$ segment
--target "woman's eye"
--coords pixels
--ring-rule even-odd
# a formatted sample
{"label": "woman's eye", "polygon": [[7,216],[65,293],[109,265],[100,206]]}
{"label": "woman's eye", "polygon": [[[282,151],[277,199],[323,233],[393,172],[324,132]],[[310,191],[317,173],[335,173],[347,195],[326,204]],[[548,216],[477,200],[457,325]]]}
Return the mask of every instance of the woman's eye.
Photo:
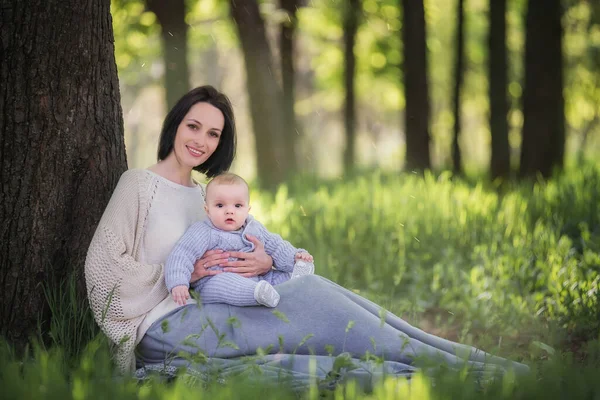
{"label": "woman's eye", "polygon": [[216,132],[212,131],[211,130],[210,135],[215,138],[219,138],[219,134]]}
{"label": "woman's eye", "polygon": [[189,128],[192,130],[197,130],[197,126],[193,124],[189,124],[188,127]]}

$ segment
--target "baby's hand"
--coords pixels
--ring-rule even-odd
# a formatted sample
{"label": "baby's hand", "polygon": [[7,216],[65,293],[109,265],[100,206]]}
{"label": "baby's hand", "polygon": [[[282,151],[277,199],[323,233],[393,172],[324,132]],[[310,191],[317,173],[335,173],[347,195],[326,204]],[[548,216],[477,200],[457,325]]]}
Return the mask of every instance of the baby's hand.
{"label": "baby's hand", "polygon": [[185,305],[190,296],[189,293],[188,287],[184,285],[180,285],[173,288],[171,294],[172,292],[173,299],[177,304],[181,305]]}
{"label": "baby's hand", "polygon": [[308,262],[313,262],[313,256],[307,252],[300,252],[295,255],[295,261],[302,260]]}

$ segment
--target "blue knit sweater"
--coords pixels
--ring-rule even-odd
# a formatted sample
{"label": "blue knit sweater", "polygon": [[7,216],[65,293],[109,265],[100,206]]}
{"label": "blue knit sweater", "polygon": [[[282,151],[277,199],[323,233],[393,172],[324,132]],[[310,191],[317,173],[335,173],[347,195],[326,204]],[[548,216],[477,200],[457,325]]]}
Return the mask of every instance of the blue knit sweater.
{"label": "blue knit sweater", "polygon": [[[246,239],[245,235],[249,234],[258,238],[264,245],[266,253],[272,257],[275,267],[279,270],[289,272],[293,270],[296,254],[307,250],[293,247],[289,242],[282,239],[280,235],[269,232],[264,226],[250,215],[242,228],[236,231],[224,231],[218,228],[207,218],[192,225],[185,233],[176,244],[167,259],[165,266],[165,280],[169,293],[175,286],[184,285],[188,287],[196,260],[200,259],[207,250],[220,249],[224,251],[230,251],[253,252],[255,245]],[[192,287],[196,287],[204,280],[211,277],[205,277],[193,283]],[[213,267],[218,270],[222,267]]]}

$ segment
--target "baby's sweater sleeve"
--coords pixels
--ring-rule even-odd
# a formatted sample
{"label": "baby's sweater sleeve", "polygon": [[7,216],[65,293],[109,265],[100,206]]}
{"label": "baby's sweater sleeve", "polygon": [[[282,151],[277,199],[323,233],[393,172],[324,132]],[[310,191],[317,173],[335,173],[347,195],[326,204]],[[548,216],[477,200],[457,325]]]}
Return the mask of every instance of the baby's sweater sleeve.
{"label": "baby's sweater sleeve", "polygon": [[211,229],[207,224],[201,221],[194,224],[188,229],[176,244],[170,254],[165,264],[165,283],[170,293],[174,287],[182,285],[189,287],[189,285],[195,262],[207,251],[210,243]]}
{"label": "baby's sweater sleeve", "polygon": [[283,239],[280,235],[270,232],[258,221],[254,220],[253,223],[255,223],[259,234],[259,238],[263,240],[265,248],[265,252],[272,257],[275,267],[279,270],[287,272],[292,272],[295,261],[295,255],[300,252],[307,252],[303,249],[294,247],[291,243]]}

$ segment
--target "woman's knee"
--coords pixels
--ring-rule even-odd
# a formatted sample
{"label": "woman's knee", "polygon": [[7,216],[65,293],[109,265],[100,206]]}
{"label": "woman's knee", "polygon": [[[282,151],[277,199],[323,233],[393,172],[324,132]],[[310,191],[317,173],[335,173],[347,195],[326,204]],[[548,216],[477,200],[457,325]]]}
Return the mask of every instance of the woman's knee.
{"label": "woman's knee", "polygon": [[334,291],[332,286],[330,282],[320,276],[316,275],[305,275],[293,279],[290,281],[295,282],[294,286],[296,285],[304,287],[309,288],[311,292],[315,291],[330,292]]}
{"label": "woman's knee", "polygon": [[321,277],[314,275],[306,275],[294,278],[278,286],[278,290],[283,298],[291,296],[297,300],[300,300],[306,297],[322,296],[326,294],[331,294],[335,291],[332,291],[329,283]]}
{"label": "woman's knee", "polygon": [[326,282],[319,276],[310,274],[312,275],[305,275],[294,278],[294,280],[298,282],[299,283],[309,285],[322,285]]}

